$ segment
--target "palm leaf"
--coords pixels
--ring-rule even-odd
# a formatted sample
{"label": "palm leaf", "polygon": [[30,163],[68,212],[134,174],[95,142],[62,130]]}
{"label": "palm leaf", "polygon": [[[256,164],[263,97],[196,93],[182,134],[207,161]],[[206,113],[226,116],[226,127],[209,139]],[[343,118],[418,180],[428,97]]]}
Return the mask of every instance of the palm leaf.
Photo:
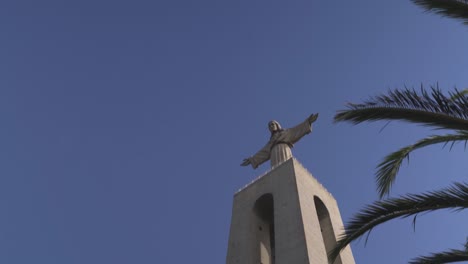
{"label": "palm leaf", "polygon": [[436,135],[425,138],[419,141],[412,145],[401,148],[401,149],[386,156],[382,162],[377,166],[378,170],[376,174],[377,186],[378,191],[381,198],[389,194],[391,187],[395,180],[397,174],[404,159],[409,158],[409,153],[417,149],[425,147],[433,144],[444,143],[448,143],[452,142],[453,144],[459,141],[468,141],[468,131],[458,131],[457,134],[440,135]]}
{"label": "palm leaf", "polygon": [[462,20],[464,24],[468,25],[468,1],[464,0],[412,0],[412,2],[424,8],[426,11],[435,13],[442,16],[447,17],[458,19]]}
{"label": "palm leaf", "polygon": [[451,263],[455,262],[468,261],[468,251],[466,250],[455,250],[453,249],[451,250],[439,253],[434,253],[428,256],[419,257],[409,262],[409,264],[421,264],[442,263]]}
{"label": "palm leaf", "polygon": [[455,100],[460,97],[467,96],[468,96],[468,88],[466,89],[465,89],[461,91],[457,94],[455,94],[452,98],[451,96],[451,100]]}
{"label": "palm leaf", "polygon": [[425,125],[443,129],[468,130],[468,96],[463,95],[459,91],[451,92],[446,96],[437,88],[432,88],[430,94],[422,88],[420,94],[413,89],[395,90],[389,91],[387,95],[381,95],[376,97],[372,97],[361,104],[348,103],[348,109],[338,111],[334,118],[334,122],[346,121],[358,124],[367,121],[390,120],[401,120]]}
{"label": "palm leaf", "polygon": [[452,186],[441,190],[418,194],[410,194],[399,197],[386,200],[377,201],[372,204],[367,206],[354,216],[345,228],[345,233],[339,239],[335,247],[329,254],[330,259],[334,261],[339,254],[341,250],[345,248],[348,244],[357,239],[378,225],[393,219],[401,217],[406,217],[423,212],[427,212],[444,209],[462,210],[468,208],[468,183],[456,183]]}

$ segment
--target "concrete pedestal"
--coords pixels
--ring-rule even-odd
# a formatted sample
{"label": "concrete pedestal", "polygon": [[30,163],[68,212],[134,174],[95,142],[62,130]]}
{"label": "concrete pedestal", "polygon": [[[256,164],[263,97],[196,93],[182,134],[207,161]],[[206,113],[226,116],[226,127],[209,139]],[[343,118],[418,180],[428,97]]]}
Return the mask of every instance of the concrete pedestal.
{"label": "concrete pedestal", "polygon": [[[292,158],[256,180],[239,191],[234,196],[234,200],[226,263],[231,264],[329,264],[327,253],[334,245],[343,228],[343,224],[336,201],[332,196],[298,161]],[[355,264],[350,247],[347,247],[333,264]]]}

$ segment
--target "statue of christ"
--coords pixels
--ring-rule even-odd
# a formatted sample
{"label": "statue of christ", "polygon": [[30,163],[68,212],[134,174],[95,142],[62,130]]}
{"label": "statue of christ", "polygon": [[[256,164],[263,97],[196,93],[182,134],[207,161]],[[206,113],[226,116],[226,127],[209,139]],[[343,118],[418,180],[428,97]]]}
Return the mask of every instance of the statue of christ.
{"label": "statue of christ", "polygon": [[271,133],[270,139],[266,145],[254,155],[243,160],[240,166],[246,166],[250,164],[255,169],[261,164],[270,159],[271,166],[272,168],[277,166],[292,157],[291,149],[295,143],[301,139],[305,135],[310,133],[312,129],[312,123],[316,121],[318,117],[318,113],[309,116],[306,120],[294,127],[287,129],[282,129],[279,123],[275,120],[268,122],[268,127]]}

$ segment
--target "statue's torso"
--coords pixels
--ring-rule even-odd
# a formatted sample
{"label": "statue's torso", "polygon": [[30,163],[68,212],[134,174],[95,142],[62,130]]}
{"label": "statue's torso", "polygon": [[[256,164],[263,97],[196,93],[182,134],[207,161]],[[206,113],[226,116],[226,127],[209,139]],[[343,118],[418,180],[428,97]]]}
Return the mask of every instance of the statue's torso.
{"label": "statue's torso", "polygon": [[292,157],[292,154],[291,149],[289,145],[285,143],[276,143],[271,149],[270,156],[270,160],[271,166],[272,168],[277,166],[286,161]]}

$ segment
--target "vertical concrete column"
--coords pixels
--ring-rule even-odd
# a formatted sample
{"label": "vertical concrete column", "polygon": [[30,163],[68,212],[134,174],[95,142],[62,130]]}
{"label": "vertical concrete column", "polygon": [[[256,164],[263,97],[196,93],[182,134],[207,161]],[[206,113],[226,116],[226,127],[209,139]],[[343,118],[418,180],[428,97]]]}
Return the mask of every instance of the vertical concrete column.
{"label": "vertical concrete column", "polygon": [[[231,264],[329,264],[326,250],[332,246],[342,229],[342,220],[335,200],[317,180],[298,162],[294,159],[290,159],[245,187],[234,195],[234,200],[226,263]],[[332,264],[354,264],[354,260],[349,246],[342,252],[338,261]]]}

